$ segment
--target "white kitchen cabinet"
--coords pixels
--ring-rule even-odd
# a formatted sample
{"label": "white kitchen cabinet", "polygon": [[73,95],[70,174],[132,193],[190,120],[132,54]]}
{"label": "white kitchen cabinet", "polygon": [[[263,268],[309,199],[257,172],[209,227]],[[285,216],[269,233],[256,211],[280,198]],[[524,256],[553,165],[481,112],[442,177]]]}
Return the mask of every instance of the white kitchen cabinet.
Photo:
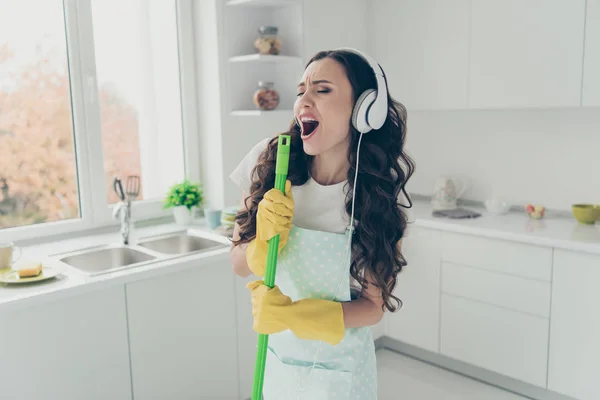
{"label": "white kitchen cabinet", "polygon": [[73,400],[123,400],[132,399],[127,334],[125,295],[123,285],[51,301],[46,303],[0,314],[0,398],[14,400],[45,400],[50,399]]}
{"label": "white kitchen cabinet", "polygon": [[410,235],[403,240],[403,253],[408,265],[398,274],[397,285],[393,293],[403,302],[403,307],[394,313],[386,313],[386,335],[392,338],[433,352],[439,351],[439,312],[440,290],[440,268],[441,232],[417,227],[413,227]]}
{"label": "white kitchen cabinet", "polygon": [[236,329],[234,279],[230,263],[226,261],[203,262],[191,261],[188,269],[132,283],[126,286],[129,325],[133,394],[135,399],[151,400],[174,399],[238,399]]}
{"label": "white kitchen cabinet", "polygon": [[581,90],[584,34],[585,0],[504,0],[471,0],[471,38],[469,70],[469,108],[517,108],[540,107],[579,107],[581,103]]}
{"label": "white kitchen cabinet", "polygon": [[440,352],[449,357],[541,387],[546,387],[549,319],[530,315],[485,303],[442,293],[441,312],[441,341]]}
{"label": "white kitchen cabinet", "polygon": [[498,273],[508,274],[520,277],[551,282],[552,252],[551,248],[516,242],[450,232],[443,234],[442,241],[442,261]]}
{"label": "white kitchen cabinet", "polygon": [[238,355],[240,395],[240,400],[250,398],[252,391],[257,350],[257,345],[258,335],[252,328],[253,323],[251,298],[249,290],[244,286],[249,282],[253,280],[260,279],[253,275],[246,278],[236,277],[237,326],[238,346]]}
{"label": "white kitchen cabinet", "polygon": [[550,314],[551,283],[532,279],[527,279],[504,273],[493,272],[482,269],[442,262],[442,292],[456,296],[470,299],[528,314],[539,316],[548,319]]}
{"label": "white kitchen cabinet", "polygon": [[600,256],[557,249],[554,255],[549,363],[548,389],[582,400],[592,400],[600,398],[600,386],[597,381],[600,374],[600,314],[597,309],[600,302],[600,293],[598,286],[600,279]]}
{"label": "white kitchen cabinet", "polygon": [[374,50],[373,56],[382,66],[387,75],[390,93],[409,109],[463,109],[467,107],[469,32],[469,0],[378,0],[371,3],[371,14],[373,19],[370,23],[373,37],[371,45]]}
{"label": "white kitchen cabinet", "polygon": [[584,73],[582,103],[583,106],[600,106],[600,0],[587,0],[586,25],[584,64]]}

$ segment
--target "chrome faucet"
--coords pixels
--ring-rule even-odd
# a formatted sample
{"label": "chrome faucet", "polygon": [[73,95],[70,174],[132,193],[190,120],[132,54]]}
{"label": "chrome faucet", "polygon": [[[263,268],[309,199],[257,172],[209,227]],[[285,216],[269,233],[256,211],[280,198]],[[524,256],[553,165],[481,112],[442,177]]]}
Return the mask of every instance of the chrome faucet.
{"label": "chrome faucet", "polygon": [[129,176],[127,180],[127,189],[126,193],[123,189],[120,179],[114,178],[113,187],[117,195],[122,200],[114,206],[113,217],[120,220],[120,232],[123,244],[128,246],[131,229],[131,208],[132,200],[135,200],[139,194],[140,186],[140,180],[138,176]]}
{"label": "chrome faucet", "polygon": [[131,218],[131,203],[129,200],[125,200],[116,204],[113,215],[115,218],[120,220],[120,232],[123,244],[128,246],[129,241]]}

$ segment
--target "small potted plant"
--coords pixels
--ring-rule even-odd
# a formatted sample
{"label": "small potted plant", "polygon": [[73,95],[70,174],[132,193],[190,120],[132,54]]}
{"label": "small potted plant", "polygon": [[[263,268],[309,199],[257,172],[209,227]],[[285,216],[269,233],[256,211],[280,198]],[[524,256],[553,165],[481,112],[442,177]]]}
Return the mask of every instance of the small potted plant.
{"label": "small potted plant", "polygon": [[192,209],[202,204],[204,200],[203,192],[199,184],[193,184],[187,179],[182,182],[174,185],[170,189],[164,201],[164,209],[173,208],[173,212],[176,223],[182,225],[189,225],[193,219]]}

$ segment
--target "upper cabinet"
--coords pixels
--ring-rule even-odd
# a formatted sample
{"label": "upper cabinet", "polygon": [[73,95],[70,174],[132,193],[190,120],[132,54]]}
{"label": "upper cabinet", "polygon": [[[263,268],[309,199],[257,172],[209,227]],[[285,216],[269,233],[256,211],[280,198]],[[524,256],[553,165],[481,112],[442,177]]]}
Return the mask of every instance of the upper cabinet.
{"label": "upper cabinet", "polygon": [[586,0],[532,0],[528,1],[514,0],[471,0],[471,35],[469,70],[469,108],[579,107],[581,103],[585,9]]}
{"label": "upper cabinet", "polygon": [[566,108],[588,106],[600,106],[600,0],[452,0],[378,0],[372,2],[367,14],[369,19],[367,35],[370,52],[381,64],[386,72],[391,94],[410,110]]}
{"label": "upper cabinet", "polygon": [[587,0],[586,27],[584,65],[584,71],[582,103],[583,106],[600,106],[600,0]]}
{"label": "upper cabinet", "polygon": [[373,55],[382,66],[388,78],[390,94],[410,109],[463,109],[467,107],[468,55],[469,31],[468,32],[469,0],[457,0],[449,2],[445,0],[379,0],[372,2],[372,41]]}

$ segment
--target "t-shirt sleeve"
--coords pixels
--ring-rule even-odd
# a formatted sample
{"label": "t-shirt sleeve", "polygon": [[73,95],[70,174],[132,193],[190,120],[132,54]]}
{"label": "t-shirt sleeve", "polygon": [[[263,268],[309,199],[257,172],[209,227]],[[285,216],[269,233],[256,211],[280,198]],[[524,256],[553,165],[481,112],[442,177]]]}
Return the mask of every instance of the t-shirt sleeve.
{"label": "t-shirt sleeve", "polygon": [[255,145],[246,155],[229,176],[232,181],[237,185],[240,190],[249,193],[252,180],[252,170],[257,163],[261,153],[265,150],[271,138],[265,138]]}

